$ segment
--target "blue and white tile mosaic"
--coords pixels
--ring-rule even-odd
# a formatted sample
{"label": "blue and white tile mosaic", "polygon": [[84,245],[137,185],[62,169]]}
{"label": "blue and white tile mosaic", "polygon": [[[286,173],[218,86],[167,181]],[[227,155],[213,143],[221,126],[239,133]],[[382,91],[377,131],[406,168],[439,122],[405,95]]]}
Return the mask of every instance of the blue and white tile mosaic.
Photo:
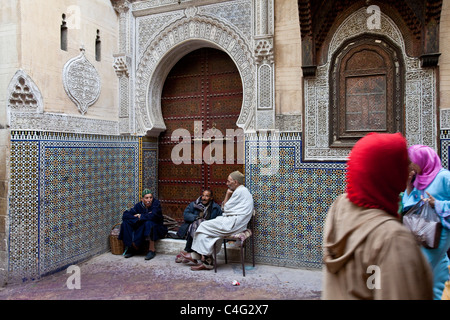
{"label": "blue and white tile mosaic", "polygon": [[[139,186],[157,189],[157,162],[158,156],[156,143],[143,143],[141,159],[139,155],[139,137],[127,137],[12,131],[11,136],[9,221],[8,253],[9,257],[9,277],[23,280],[36,278],[59,270],[109,249],[108,236],[113,225],[120,221],[122,212],[139,200]],[[336,197],[345,191],[345,162],[305,162],[302,158],[302,145],[301,132],[280,133],[276,139],[254,135],[246,135],[245,154],[246,185],[253,194],[257,211],[255,236],[256,261],[272,265],[313,268],[322,268],[322,237],[324,221],[329,207]],[[450,147],[450,137],[444,129],[441,133],[441,156],[444,167],[449,168],[448,154]],[[144,168],[139,176],[139,160]]]}
{"label": "blue and white tile mosaic", "polygon": [[53,133],[12,131],[11,136],[11,175],[9,225],[9,278],[33,279],[58,270],[109,249],[108,236],[113,225],[119,222],[123,211],[133,205],[138,200],[139,180],[139,143],[137,137],[112,137]]}
{"label": "blue and white tile mosaic", "polygon": [[257,212],[255,228],[255,253],[256,261],[273,265],[297,267],[322,268],[322,237],[324,221],[329,207],[337,196],[345,191],[345,162],[303,162],[301,133],[282,133],[275,139],[253,135],[246,136],[246,184],[253,195]]}
{"label": "blue and white tile mosaic", "polygon": [[147,188],[152,190],[154,197],[158,199],[158,146],[157,142],[150,142],[144,141],[142,145],[142,164],[143,168],[142,179],[142,188]]}

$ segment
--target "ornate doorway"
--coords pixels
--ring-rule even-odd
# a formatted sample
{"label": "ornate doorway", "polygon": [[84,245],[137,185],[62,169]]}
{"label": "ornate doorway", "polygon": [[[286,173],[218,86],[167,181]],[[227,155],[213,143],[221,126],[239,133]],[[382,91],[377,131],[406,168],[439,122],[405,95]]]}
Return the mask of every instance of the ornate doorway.
{"label": "ornate doorway", "polygon": [[[211,140],[203,138],[205,131],[217,130],[225,136],[227,129],[237,130],[236,123],[240,113],[242,104],[242,82],[238,71],[234,63],[227,54],[217,49],[203,48],[192,52],[183,57],[171,70],[165,81],[161,99],[161,108],[163,117],[167,130],[160,135],[158,145],[159,149],[158,170],[158,191],[164,214],[181,221],[185,207],[199,196],[204,188],[210,188],[214,193],[215,201],[219,203],[223,200],[227,188],[225,182],[229,173],[235,170],[243,171],[243,159],[238,159],[239,152],[237,143],[233,143],[233,159],[225,159],[226,153],[225,139],[219,139],[214,136],[213,140],[223,143],[223,161],[205,162],[205,150],[211,150]],[[190,159],[180,164],[175,164],[172,158],[172,151],[183,139],[172,141],[172,133],[178,129],[186,129],[186,134],[190,140]]]}

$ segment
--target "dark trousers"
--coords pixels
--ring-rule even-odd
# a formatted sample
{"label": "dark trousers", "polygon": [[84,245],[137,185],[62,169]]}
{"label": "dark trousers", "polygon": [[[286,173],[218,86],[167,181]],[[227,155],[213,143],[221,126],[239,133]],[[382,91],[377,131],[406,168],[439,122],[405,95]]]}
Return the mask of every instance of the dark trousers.
{"label": "dark trousers", "polygon": [[123,220],[121,227],[119,239],[123,240],[124,246],[131,248],[135,243],[135,246],[139,247],[144,239],[145,223],[136,219],[136,221],[128,220]]}
{"label": "dark trousers", "polygon": [[184,251],[189,252],[193,252],[192,248],[191,247],[193,242],[193,238],[188,232],[186,240],[186,245]]}

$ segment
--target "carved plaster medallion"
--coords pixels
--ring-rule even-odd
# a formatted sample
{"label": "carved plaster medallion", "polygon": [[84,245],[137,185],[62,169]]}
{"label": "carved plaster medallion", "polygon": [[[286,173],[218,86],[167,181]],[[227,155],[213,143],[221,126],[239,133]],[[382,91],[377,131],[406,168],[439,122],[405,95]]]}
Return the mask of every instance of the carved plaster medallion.
{"label": "carved plaster medallion", "polygon": [[80,48],[80,55],[69,60],[65,65],[63,71],[63,80],[64,88],[68,96],[76,105],[81,114],[84,115],[87,111],[88,107],[95,103],[99,96],[101,87],[99,74],[93,65],[86,59],[84,52],[84,48]]}

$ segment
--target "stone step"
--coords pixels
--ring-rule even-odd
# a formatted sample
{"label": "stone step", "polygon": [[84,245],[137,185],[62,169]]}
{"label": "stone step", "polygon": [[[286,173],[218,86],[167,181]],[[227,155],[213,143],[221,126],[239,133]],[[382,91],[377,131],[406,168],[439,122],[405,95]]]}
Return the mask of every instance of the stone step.
{"label": "stone step", "polygon": [[[178,254],[185,248],[186,240],[167,238],[156,241],[156,252],[158,253],[176,256]],[[236,248],[236,244],[231,243],[227,243],[227,257],[228,261],[236,262],[240,262],[240,251],[239,244]],[[223,243],[221,249],[217,256],[218,260],[224,260],[225,258],[224,254]]]}

